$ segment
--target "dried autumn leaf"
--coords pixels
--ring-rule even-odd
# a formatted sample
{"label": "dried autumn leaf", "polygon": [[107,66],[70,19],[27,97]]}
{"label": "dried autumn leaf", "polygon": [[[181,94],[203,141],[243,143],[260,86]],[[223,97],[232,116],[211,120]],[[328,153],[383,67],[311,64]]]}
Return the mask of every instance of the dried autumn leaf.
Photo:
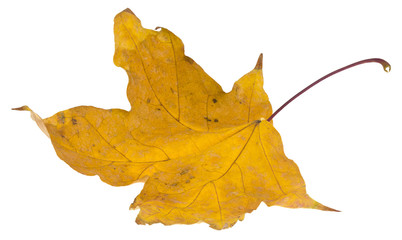
{"label": "dried autumn leaf", "polygon": [[311,208],[323,210],[333,210],[311,199],[306,193],[305,184],[295,163],[285,156],[280,136],[271,123],[263,119],[272,115],[272,108],[263,89],[262,66],[262,54],[255,68],[235,83],[231,92],[227,93],[190,58],[184,55],[184,48],[180,39],[166,29],[155,31],[143,28],[138,18],[128,9],[115,16],[115,64],[126,70],[129,78],[127,94],[132,110],[111,109],[107,110],[88,106],[81,106],[63,111],[43,120],[27,106],[16,109],[31,111],[33,119],[50,138],[58,156],[78,172],[88,175],[98,175],[104,182],[116,186],[126,185],[139,181],[145,181],[144,188],[130,208],[141,208],[136,223],[149,224],[160,222],[167,225],[180,223],[190,224],[202,221],[217,229],[227,228],[244,218],[244,214],[253,211],[263,201],[269,206],[275,205],[293,208]]}

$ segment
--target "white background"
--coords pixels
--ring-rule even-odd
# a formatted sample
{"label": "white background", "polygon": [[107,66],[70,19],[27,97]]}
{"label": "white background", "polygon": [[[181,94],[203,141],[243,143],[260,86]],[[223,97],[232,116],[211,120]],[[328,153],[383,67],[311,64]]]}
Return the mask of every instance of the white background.
{"label": "white background", "polygon": [[[401,239],[402,173],[402,118],[401,114],[402,94],[402,56],[401,17],[399,1],[214,1],[60,1],[3,1],[0,5],[0,98],[1,163],[0,168],[0,239],[257,239]],[[206,224],[165,226],[158,224],[151,226],[139,226],[134,222],[137,212],[128,210],[129,205],[142,188],[142,184],[116,188],[106,185],[96,177],[88,177],[75,172],[57,157],[48,139],[31,120],[27,112],[14,112],[9,109],[27,104],[43,117],[48,117],[61,110],[80,105],[91,105],[104,108],[130,108],[125,94],[127,77],[123,70],[114,66],[112,60],[114,51],[113,16],[128,7],[135,13],[147,28],[162,26],[171,30],[183,40],[187,55],[191,57],[227,91],[231,90],[232,83],[253,68],[260,53],[264,53],[264,66],[265,88],[275,109],[298,91],[320,77],[340,67],[366,58],[379,57],[388,60],[392,66],[392,71],[386,74],[379,65],[373,63],[360,66],[337,75],[317,86],[290,105],[274,119],[275,125],[282,136],[287,156],[297,163],[306,182],[308,193],[319,202],[342,211],[338,213],[303,209],[296,210],[262,205],[231,229],[218,231],[209,228]]]}

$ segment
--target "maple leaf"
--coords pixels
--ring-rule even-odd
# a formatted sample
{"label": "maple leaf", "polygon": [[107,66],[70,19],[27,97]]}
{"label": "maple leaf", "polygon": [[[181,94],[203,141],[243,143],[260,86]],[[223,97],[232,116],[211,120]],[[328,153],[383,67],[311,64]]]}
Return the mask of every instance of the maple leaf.
{"label": "maple leaf", "polygon": [[74,169],[82,174],[99,176],[102,181],[114,186],[122,186],[141,181],[145,183],[144,188],[131,205],[131,209],[140,208],[136,223],[143,224],[162,223],[167,225],[180,223],[190,224],[202,221],[217,229],[230,227],[264,202],[269,206],[275,205],[293,208],[310,208],[332,211],[336,211],[313,200],[307,195],[304,181],[296,164],[285,156],[280,135],[273,127],[271,119],[264,118],[274,115],[263,86],[261,54],[255,68],[236,82],[231,92],[227,93],[190,58],[184,55],[184,47],[180,39],[166,29],[156,31],[143,28],[140,21],[128,8],[115,17],[115,48],[114,63],[127,71],[129,80],[127,94],[131,107],[130,111],[118,109],[102,109],[89,106],[81,106],[63,111],[43,120],[27,106],[15,109],[31,111],[32,117],[45,134],[49,136],[58,156]]}

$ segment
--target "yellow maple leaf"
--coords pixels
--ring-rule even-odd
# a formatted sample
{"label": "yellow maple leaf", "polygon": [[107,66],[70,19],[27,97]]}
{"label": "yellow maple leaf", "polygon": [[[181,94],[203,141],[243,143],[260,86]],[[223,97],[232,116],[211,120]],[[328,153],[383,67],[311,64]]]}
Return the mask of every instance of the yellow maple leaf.
{"label": "yellow maple leaf", "polygon": [[121,186],[145,180],[144,188],[132,205],[130,209],[141,208],[136,222],[142,224],[162,223],[167,225],[179,223],[190,224],[202,221],[217,229],[230,227],[264,202],[269,206],[275,205],[293,208],[310,208],[334,211],[310,198],[306,193],[305,184],[296,164],[285,156],[280,135],[266,118],[272,115],[272,109],[263,87],[262,68],[262,54],[258,60],[255,68],[235,83],[231,92],[227,93],[190,58],[184,55],[184,48],[180,39],[166,29],[156,31],[143,28],[139,19],[128,9],[115,16],[115,50],[114,63],[126,70],[129,78],[127,94],[132,110],[111,109],[107,110],[88,106],[81,106],[63,111],[43,120],[27,106],[15,109],[31,111],[32,117],[51,140],[58,156],[78,172],[88,175],[98,175],[102,181],[115,186]]}

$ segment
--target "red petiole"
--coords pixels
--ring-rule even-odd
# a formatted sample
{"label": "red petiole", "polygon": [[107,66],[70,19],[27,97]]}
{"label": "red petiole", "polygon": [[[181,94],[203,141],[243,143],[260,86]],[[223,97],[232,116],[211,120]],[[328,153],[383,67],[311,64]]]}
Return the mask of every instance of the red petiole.
{"label": "red petiole", "polygon": [[267,120],[267,121],[271,121],[278,113],[290,103],[302,94],[317,84],[329,77],[345,70],[356,66],[361,64],[373,62],[380,63],[383,67],[386,72],[390,72],[391,68],[390,64],[386,61],[382,59],[378,58],[370,58],[372,59],[367,59],[359,61],[341,68],[334,71],[328,74],[317,80],[299,92],[291,98],[275,111]]}

